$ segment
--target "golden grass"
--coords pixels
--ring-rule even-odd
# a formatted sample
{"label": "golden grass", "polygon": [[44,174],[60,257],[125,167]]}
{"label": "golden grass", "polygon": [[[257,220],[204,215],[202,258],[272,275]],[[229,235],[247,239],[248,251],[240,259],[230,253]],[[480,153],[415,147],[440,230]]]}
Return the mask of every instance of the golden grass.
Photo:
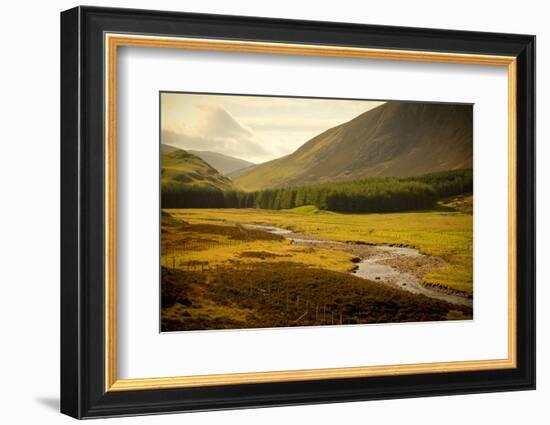
{"label": "golden grass", "polygon": [[178,303],[175,304],[169,307],[165,307],[162,311],[163,318],[175,320],[179,319],[184,311],[190,318],[197,319],[203,317],[207,317],[211,319],[222,319],[228,317],[238,322],[245,323],[250,312],[250,310],[244,309],[234,305],[228,306],[219,305],[206,298],[201,298],[199,306],[184,306]]}
{"label": "golden grass", "polygon": [[[441,205],[450,209],[420,212],[373,214],[344,214],[320,211],[312,207],[302,207],[291,210],[229,209],[177,209],[167,210],[175,219],[184,220],[190,223],[217,223],[225,221],[229,223],[268,224],[305,233],[329,240],[346,241],[374,244],[396,244],[414,247],[424,254],[439,256],[447,262],[446,266],[428,273],[423,280],[425,284],[444,287],[472,294],[472,263],[473,227],[472,215],[464,212],[450,210],[453,206]],[[187,252],[186,256],[190,259],[200,261],[213,261],[220,264],[232,261],[249,262],[262,262],[260,258],[240,257],[241,253],[247,251],[264,251],[276,254],[292,254],[293,261],[337,271],[349,270],[350,255],[345,253],[314,248],[310,253],[304,245],[292,245],[284,241],[251,241],[233,246],[221,246],[203,251]],[[462,210],[467,211],[471,198],[460,201]],[[289,261],[284,257],[277,257],[269,261]],[[167,239],[163,233],[163,242]]]}
{"label": "golden grass", "polygon": [[[207,234],[207,241],[215,241],[219,244],[212,244],[206,241],[207,249],[201,249],[200,242],[194,242],[197,248],[189,250],[170,249],[171,246],[178,246],[178,240],[185,240],[191,233],[196,232],[192,227],[189,232],[180,230],[164,232],[162,240],[163,248],[163,253],[161,261],[162,265],[170,268],[175,264],[176,268],[184,270],[201,267],[209,268],[228,265],[237,263],[242,264],[255,264],[265,262],[261,255],[249,255],[249,253],[265,252],[270,262],[286,262],[291,261],[314,267],[318,267],[330,270],[342,272],[350,271],[353,267],[351,260],[354,256],[345,252],[321,248],[312,246],[294,245],[287,240],[233,240],[226,235]],[[210,221],[209,220],[191,219],[184,219],[192,225]],[[164,220],[162,228],[170,230],[170,226]],[[204,237],[204,235],[195,233],[195,237]],[[181,217],[181,209],[175,217]]]}

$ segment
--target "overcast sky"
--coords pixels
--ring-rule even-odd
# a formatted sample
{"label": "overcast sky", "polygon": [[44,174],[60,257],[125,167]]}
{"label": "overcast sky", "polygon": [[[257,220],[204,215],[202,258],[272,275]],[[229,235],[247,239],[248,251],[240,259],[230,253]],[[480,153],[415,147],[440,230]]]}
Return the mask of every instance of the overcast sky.
{"label": "overcast sky", "polygon": [[313,137],[330,128],[348,121],[366,111],[384,103],[376,101],[363,101],[285,98],[249,96],[213,95],[175,93],[161,93],[161,125],[162,143],[173,145],[184,149],[213,151],[257,163],[268,161],[291,153]]}

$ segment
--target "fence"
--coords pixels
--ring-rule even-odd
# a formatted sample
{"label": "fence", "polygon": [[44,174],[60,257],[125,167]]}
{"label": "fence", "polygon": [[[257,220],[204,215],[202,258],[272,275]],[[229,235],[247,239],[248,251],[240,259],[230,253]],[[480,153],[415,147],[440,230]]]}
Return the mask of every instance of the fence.
{"label": "fence", "polygon": [[[264,285],[228,284],[224,282],[209,288],[224,294],[227,299],[239,304],[245,302],[256,304],[257,308],[268,306],[280,323],[287,323],[279,326],[322,325],[329,325],[346,324],[346,315],[350,321],[351,316],[347,315],[343,308],[335,306],[333,300],[329,299],[304,288],[290,288],[282,283],[278,285],[270,283]],[[247,240],[227,239],[222,242],[208,239],[200,240],[194,239],[187,241],[178,241],[175,245],[162,245],[161,256],[161,266],[171,270],[206,273],[216,271],[217,267],[207,261],[189,260],[188,252],[211,249],[220,246],[247,244]],[[247,269],[252,269],[258,265],[242,263],[239,266],[239,272],[246,273]]]}

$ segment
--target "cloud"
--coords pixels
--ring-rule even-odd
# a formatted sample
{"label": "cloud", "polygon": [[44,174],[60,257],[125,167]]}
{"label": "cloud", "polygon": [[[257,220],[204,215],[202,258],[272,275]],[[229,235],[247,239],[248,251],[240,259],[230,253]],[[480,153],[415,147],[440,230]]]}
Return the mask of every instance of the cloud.
{"label": "cloud", "polygon": [[316,99],[229,95],[214,95],[183,93],[163,93],[161,97],[162,138],[164,143],[173,145],[184,149],[209,150],[259,163],[292,153],[307,141],[330,128],[343,123],[383,102]]}
{"label": "cloud", "polygon": [[201,119],[199,123],[200,128],[199,130],[204,132],[207,136],[222,137],[233,137],[237,138],[242,137],[249,138],[253,136],[252,132],[243,126],[227,111],[223,108],[219,107],[212,107],[201,105],[197,106],[201,113]]}
{"label": "cloud", "polygon": [[213,151],[231,156],[248,159],[248,160],[261,162],[272,155],[271,151],[258,139],[252,131],[242,125],[227,111],[223,108],[198,105],[195,112],[189,121],[182,121],[171,126],[163,126],[161,134],[161,143],[179,147],[185,149]]}
{"label": "cloud", "polygon": [[266,117],[256,118],[249,120],[248,125],[253,131],[286,132],[296,131],[298,132],[323,131],[330,127],[341,124],[341,120],[336,119],[330,120],[321,120],[317,118],[294,118],[285,116],[281,117],[276,116],[270,118]]}

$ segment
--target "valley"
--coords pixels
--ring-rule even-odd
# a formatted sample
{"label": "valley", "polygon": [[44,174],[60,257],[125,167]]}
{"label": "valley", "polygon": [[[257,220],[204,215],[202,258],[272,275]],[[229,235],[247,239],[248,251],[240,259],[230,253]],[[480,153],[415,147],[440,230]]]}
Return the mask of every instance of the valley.
{"label": "valley", "polygon": [[[243,145],[256,155],[264,150],[254,146],[254,129],[271,128],[269,122],[251,121],[249,128],[240,124],[230,113],[217,106],[207,113],[204,104],[196,109],[204,115],[198,121],[203,128],[215,133],[212,143],[237,156],[195,148],[207,135],[194,133],[197,127],[172,125],[185,131],[180,143],[189,143],[194,149],[180,147],[175,130],[165,131],[169,144],[161,144],[161,331],[181,331],[463,320],[473,319],[473,130],[471,105],[406,102],[380,102],[346,122],[328,128],[301,144],[296,150],[264,162],[255,161],[253,156],[240,155],[237,137],[243,137]],[[259,98],[253,102],[268,102],[271,109],[278,102],[307,115],[304,105],[325,100],[294,100]],[[226,103],[234,106],[246,100],[236,97]],[[220,135],[226,125],[230,137],[222,140]],[[299,125],[300,121],[289,115],[289,122]]]}

